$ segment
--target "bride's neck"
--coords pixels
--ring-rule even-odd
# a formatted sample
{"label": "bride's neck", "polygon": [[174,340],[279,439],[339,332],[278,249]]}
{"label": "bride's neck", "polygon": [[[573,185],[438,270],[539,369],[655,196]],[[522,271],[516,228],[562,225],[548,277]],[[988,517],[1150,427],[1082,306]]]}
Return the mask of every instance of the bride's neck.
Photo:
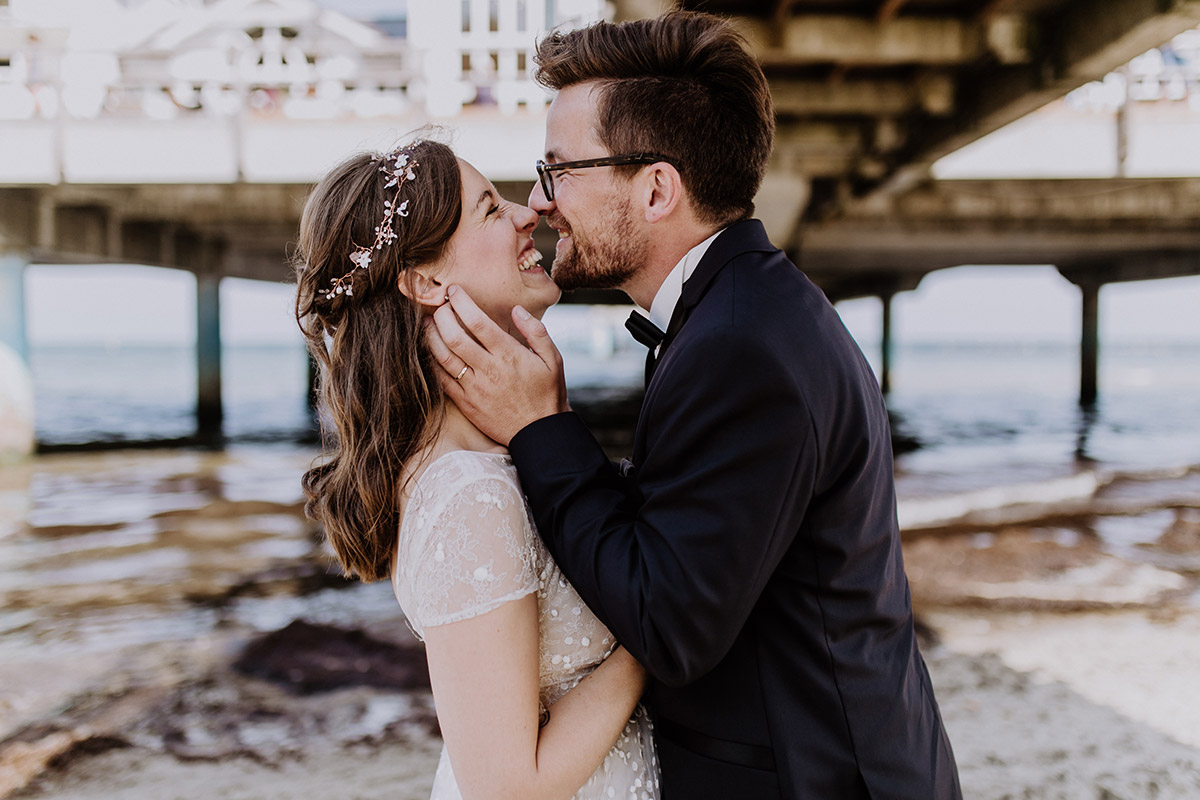
{"label": "bride's neck", "polygon": [[506,452],[504,447],[488,437],[472,424],[451,400],[446,399],[445,416],[433,447],[437,454],[453,450],[470,450],[488,452]]}

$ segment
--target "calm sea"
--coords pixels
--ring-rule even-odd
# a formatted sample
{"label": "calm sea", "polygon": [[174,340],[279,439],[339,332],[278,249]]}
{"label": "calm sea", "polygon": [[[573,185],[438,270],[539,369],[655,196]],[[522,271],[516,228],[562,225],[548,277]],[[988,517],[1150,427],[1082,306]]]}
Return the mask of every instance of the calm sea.
{"label": "calm sea", "polygon": [[[1079,373],[1077,348],[1065,345],[1021,346],[956,344],[896,347],[892,372],[893,390],[888,400],[900,449],[896,467],[907,494],[940,493],[1061,475],[1084,465],[1124,472],[1200,464],[1200,345],[1106,346],[1101,353],[1101,400],[1094,412],[1082,413],[1077,403]],[[195,359],[190,348],[144,347],[36,347],[30,355],[37,395],[37,429],[40,440],[49,444],[188,436],[194,431]],[[306,401],[306,356],[300,347],[228,347],[223,362],[226,435],[235,442],[299,440],[312,429]],[[551,320],[565,358],[572,397],[608,426],[631,425],[641,380],[643,351],[623,333],[613,309]],[[875,365],[876,349],[864,348]]]}

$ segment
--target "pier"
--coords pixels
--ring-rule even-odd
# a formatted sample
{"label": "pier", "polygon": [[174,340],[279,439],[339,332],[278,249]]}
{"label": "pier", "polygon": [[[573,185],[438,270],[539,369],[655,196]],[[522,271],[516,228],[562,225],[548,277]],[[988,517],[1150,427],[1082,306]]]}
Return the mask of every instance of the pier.
{"label": "pier", "polygon": [[[353,150],[388,147],[398,136],[432,121],[456,129],[455,148],[513,198],[529,194],[548,97],[530,78],[532,44],[549,26],[598,20],[603,5],[590,0],[410,3],[407,17],[370,27],[302,0],[234,0],[197,6],[124,31],[108,48],[72,46],[68,34],[74,21],[36,13],[36,4],[14,0],[0,10],[0,223],[0,341],[26,354],[22,273],[30,264],[133,263],[188,270],[197,277],[197,442],[221,443],[220,282],[227,277],[286,282],[303,199],[322,171]],[[1121,67],[1200,23],[1200,3],[1190,0],[1037,0],[1018,4],[1001,1],[927,4],[918,0],[861,0],[832,15],[826,2],[683,2],[733,16],[764,64],[776,101],[779,131],[776,150],[757,205],[770,234],[833,300],[875,295],[883,301],[882,387],[891,379],[891,299],[934,271],[966,264],[1051,264],[1080,289],[1080,402],[1087,407],[1098,398],[1098,292],[1109,283],[1200,274],[1200,178],[1130,176],[1115,147],[1112,174],[1099,178],[937,180],[931,170],[938,160]],[[664,4],[649,0],[616,2],[618,19],[657,14]],[[555,244],[543,226],[536,242],[547,256]],[[614,300],[582,292],[574,301]]]}

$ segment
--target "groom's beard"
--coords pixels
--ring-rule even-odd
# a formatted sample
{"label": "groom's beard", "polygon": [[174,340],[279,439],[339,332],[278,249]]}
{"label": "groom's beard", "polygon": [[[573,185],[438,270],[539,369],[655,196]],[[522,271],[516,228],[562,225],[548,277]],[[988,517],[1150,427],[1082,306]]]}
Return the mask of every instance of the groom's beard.
{"label": "groom's beard", "polygon": [[616,288],[626,283],[644,263],[647,248],[645,241],[637,238],[630,210],[630,203],[627,199],[622,206],[609,208],[603,219],[590,227],[601,233],[599,237],[590,239],[582,237],[557,213],[549,219],[550,224],[571,234],[570,248],[554,260],[551,272],[552,279],[564,291],[587,288],[594,289]]}

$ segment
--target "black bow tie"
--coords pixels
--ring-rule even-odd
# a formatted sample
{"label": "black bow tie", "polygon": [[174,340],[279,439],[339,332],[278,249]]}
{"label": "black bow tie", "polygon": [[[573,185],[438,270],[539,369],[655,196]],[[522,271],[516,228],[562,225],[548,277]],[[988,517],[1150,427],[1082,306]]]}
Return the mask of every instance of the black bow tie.
{"label": "black bow tie", "polygon": [[652,351],[660,344],[666,334],[646,317],[634,310],[625,323],[626,328],[630,331],[634,339]]}

